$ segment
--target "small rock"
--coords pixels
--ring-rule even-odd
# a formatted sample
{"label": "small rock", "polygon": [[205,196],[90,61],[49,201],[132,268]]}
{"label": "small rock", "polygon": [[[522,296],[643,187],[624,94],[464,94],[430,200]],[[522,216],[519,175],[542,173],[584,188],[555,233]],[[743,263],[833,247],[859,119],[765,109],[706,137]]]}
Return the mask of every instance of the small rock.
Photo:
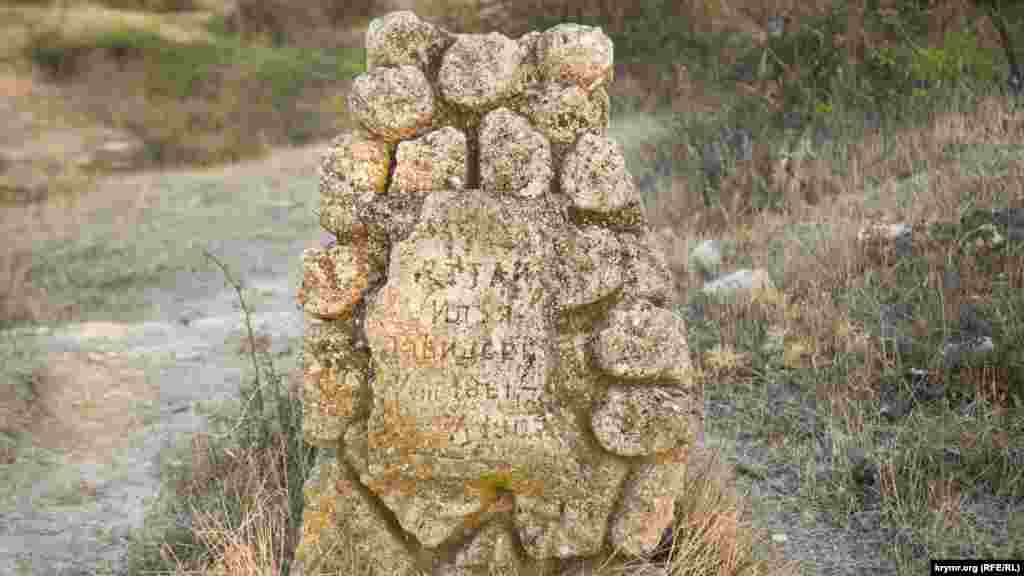
{"label": "small rock", "polygon": [[702,292],[706,294],[725,296],[730,296],[739,292],[768,291],[774,289],[773,283],[766,270],[760,269],[754,270],[742,269],[704,285]]}
{"label": "small rock", "polygon": [[753,148],[753,141],[749,131],[742,128],[737,129],[727,128],[723,130],[723,141],[729,146],[737,161],[743,162],[748,161],[752,158]]}
{"label": "small rock", "polygon": [[698,268],[706,276],[712,277],[717,276],[722,259],[721,248],[721,243],[717,240],[713,240],[709,239],[704,241],[690,252],[690,258],[691,264]]}
{"label": "small rock", "polygon": [[76,160],[78,167],[83,169],[121,171],[139,168],[144,161],[145,149],[145,142],[131,134],[111,131],[106,137],[104,141],[95,148],[87,151]]}
{"label": "small rock", "polygon": [[703,148],[702,153],[702,167],[709,184],[713,188],[717,188],[721,179],[723,168],[722,156],[721,151],[716,143],[706,143]]}
{"label": "small rock", "polygon": [[977,360],[989,354],[995,350],[994,340],[990,337],[968,337],[954,339],[946,344],[943,348],[942,354],[944,362],[947,368],[955,368],[968,361],[973,360]]}

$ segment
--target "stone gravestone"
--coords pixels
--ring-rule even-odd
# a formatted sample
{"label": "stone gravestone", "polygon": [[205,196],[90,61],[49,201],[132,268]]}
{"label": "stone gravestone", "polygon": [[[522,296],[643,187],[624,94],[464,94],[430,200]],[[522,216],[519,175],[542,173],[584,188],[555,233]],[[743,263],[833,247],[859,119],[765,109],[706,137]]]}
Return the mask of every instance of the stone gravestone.
{"label": "stone gravestone", "polygon": [[322,450],[305,490],[303,529],[292,574],[582,574],[611,554],[642,556],[651,552],[671,524],[687,455],[702,438],[702,396],[692,377],[684,321],[670,309],[674,297],[670,272],[649,228],[619,146],[607,136],[613,44],[601,30],[569,23],[513,40],[498,34],[456,35],[420,20],[411,12],[395,12],[371,22],[366,36],[368,71],[355,80],[347,103],[361,129],[339,136],[322,159],[320,223],[338,242],[303,253],[303,279],[298,298],[308,318],[303,354],[304,436]]}

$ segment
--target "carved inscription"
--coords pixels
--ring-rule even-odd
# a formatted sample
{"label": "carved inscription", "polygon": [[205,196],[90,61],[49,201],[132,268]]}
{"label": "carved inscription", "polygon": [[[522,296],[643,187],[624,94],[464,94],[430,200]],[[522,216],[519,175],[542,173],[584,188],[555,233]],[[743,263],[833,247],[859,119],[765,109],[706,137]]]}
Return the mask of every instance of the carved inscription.
{"label": "carved inscription", "polygon": [[413,422],[418,434],[448,436],[447,445],[419,445],[420,453],[459,459],[483,457],[505,462],[530,460],[551,448],[545,437],[559,427],[546,386],[550,368],[546,271],[538,267],[547,260],[545,236],[547,221],[517,212],[521,208],[513,203],[507,205],[480,191],[452,197],[450,205],[425,206],[419,229],[393,248],[389,279],[368,310],[365,327],[377,368],[373,391],[397,407],[397,413],[377,411],[375,417],[402,420],[378,421],[375,425],[398,429]]}
{"label": "carved inscription", "polygon": [[[501,305],[496,313],[489,313],[485,310],[465,304],[453,303],[444,303],[434,302],[433,320],[435,324],[464,324],[477,323],[492,324],[498,322],[511,322],[513,315],[512,306],[507,304]],[[471,315],[471,310],[476,313]]]}
{"label": "carved inscription", "polygon": [[514,298],[523,284],[531,280],[530,272],[525,262],[516,259],[510,266],[499,261],[493,262],[465,261],[461,254],[455,253],[441,260],[432,258],[425,259],[413,275],[414,282],[430,290],[446,289],[458,286],[472,290],[489,290],[506,289]]}
{"label": "carved inscription", "polygon": [[437,404],[443,401],[488,403],[493,406],[502,406],[520,408],[535,405],[540,398],[542,390],[539,386],[512,378],[499,382],[491,380],[481,380],[471,374],[462,374],[448,373],[443,380],[434,379],[428,383],[416,378],[417,374],[413,370],[398,374],[393,374],[389,383],[389,390],[403,390],[403,395],[398,399],[409,401],[415,404]]}
{"label": "carved inscription", "polygon": [[[435,381],[426,386],[411,385],[407,376],[405,386],[394,386],[389,388],[390,394],[397,398],[401,406],[414,406],[422,408],[445,405],[447,400],[454,400],[458,406],[468,408],[459,415],[460,427],[449,432],[448,440],[453,448],[467,448],[477,442],[507,440],[535,435],[544,429],[543,415],[524,410],[531,404],[537,409],[539,396],[536,386],[516,389],[508,382],[500,384],[452,376],[446,387]],[[439,420],[447,419],[441,413],[433,413],[432,417]]]}
{"label": "carved inscription", "polygon": [[[450,435],[451,446],[463,450],[476,443],[520,439],[536,435],[544,429],[544,377],[543,344],[535,340],[543,331],[528,330],[540,320],[529,311],[521,311],[515,304],[517,295],[530,288],[531,273],[525,262],[515,259],[478,261],[462,257],[457,248],[447,250],[448,258],[444,260],[427,258],[420,260],[406,280],[428,295],[415,313],[424,319],[413,323],[418,329],[388,331],[375,353],[392,360],[386,363],[390,368],[380,381],[385,391],[420,421],[451,421],[451,415],[461,424]],[[402,322],[411,319],[401,315]]]}
{"label": "carved inscription", "polygon": [[428,366],[455,365],[468,366],[484,360],[506,362],[523,362],[531,364],[535,361],[536,355],[532,348],[517,338],[509,337],[499,341],[492,341],[489,337],[478,340],[470,339],[454,340],[426,335],[393,335],[388,338],[388,344],[383,353],[390,355],[402,357],[407,363]]}

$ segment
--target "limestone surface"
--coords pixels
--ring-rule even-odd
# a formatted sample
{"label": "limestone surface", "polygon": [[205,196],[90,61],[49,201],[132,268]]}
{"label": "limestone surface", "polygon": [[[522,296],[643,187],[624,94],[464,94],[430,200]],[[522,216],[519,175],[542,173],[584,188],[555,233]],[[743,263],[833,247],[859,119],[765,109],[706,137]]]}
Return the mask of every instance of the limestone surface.
{"label": "limestone surface", "polygon": [[600,29],[571,24],[513,39],[497,34],[454,34],[423,21],[410,12],[396,12],[373,21],[367,33],[368,72],[354,81],[348,104],[360,127],[337,138],[321,164],[321,224],[338,243],[304,254],[300,303],[308,317],[303,351],[305,440],[322,448],[315,473],[305,487],[306,505],[295,576],[343,564],[339,543],[371,574],[486,575],[538,570],[567,575],[582,561],[650,553],[673,520],[688,453],[703,438],[702,394],[693,377],[683,319],[675,310],[672,276],[650,229],[620,147],[607,134],[613,44]]}

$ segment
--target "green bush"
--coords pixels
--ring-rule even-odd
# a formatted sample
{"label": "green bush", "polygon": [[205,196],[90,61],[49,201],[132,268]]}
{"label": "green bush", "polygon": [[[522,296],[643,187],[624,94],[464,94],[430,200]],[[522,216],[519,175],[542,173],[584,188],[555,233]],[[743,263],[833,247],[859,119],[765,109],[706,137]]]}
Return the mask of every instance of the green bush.
{"label": "green bush", "polygon": [[956,30],[946,35],[941,48],[925,48],[917,50],[911,64],[914,77],[936,84],[951,85],[966,79],[973,79],[985,83],[991,83],[998,77],[997,64],[993,54],[980,46],[977,36],[965,30]]}

